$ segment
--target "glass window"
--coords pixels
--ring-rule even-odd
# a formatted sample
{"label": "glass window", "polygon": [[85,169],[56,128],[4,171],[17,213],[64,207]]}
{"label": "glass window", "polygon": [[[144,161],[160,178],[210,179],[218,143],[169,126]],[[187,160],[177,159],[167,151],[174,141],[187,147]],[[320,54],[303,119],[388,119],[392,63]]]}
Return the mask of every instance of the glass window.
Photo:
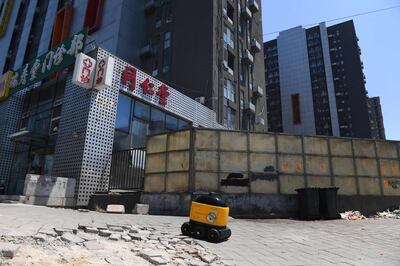
{"label": "glass window", "polygon": [[226,28],[223,34],[223,37],[225,44],[229,45],[233,50],[234,48],[234,35],[232,31],[228,28]]}
{"label": "glass window", "polygon": [[151,119],[149,127],[150,134],[160,133],[164,131],[165,129],[165,113],[156,108],[152,108],[151,111]]}
{"label": "glass window", "polygon": [[224,121],[225,126],[229,128],[234,128],[234,119],[235,111],[231,108],[227,106],[224,107],[226,107]]}
{"label": "glass window", "polygon": [[135,101],[134,116],[137,118],[142,119],[148,121],[150,116],[150,106],[143,103],[139,101]]}
{"label": "glass window", "polygon": [[190,127],[189,123],[187,121],[181,120],[179,118],[178,123],[178,127],[179,131],[181,129],[186,129]]}
{"label": "glass window", "polygon": [[178,119],[170,115],[166,115],[166,127],[167,131],[176,131],[178,128]]}
{"label": "glass window", "polygon": [[166,49],[170,47],[171,45],[171,32],[165,32],[164,37],[164,49]]}
{"label": "glass window", "polygon": [[125,150],[130,148],[130,136],[128,133],[122,132],[116,130],[114,134],[114,150]]}
{"label": "glass window", "polygon": [[56,100],[62,98],[63,98],[65,90],[66,82],[65,78],[63,81],[57,82],[57,84],[55,94],[55,98]]}
{"label": "glass window", "polygon": [[61,116],[61,109],[62,109],[61,105],[59,105],[55,107],[54,106],[53,111],[52,118],[56,118]]}
{"label": "glass window", "polygon": [[133,121],[132,126],[132,138],[131,147],[134,148],[139,148],[146,147],[146,141],[149,130],[148,129],[149,125],[148,122],[140,120],[135,118]]}
{"label": "glass window", "polygon": [[291,95],[292,101],[292,110],[293,120],[293,124],[301,124],[301,118],[300,101],[300,94],[293,94]]}
{"label": "glass window", "polygon": [[224,92],[224,96],[225,98],[231,100],[229,101],[235,102],[235,89],[231,80],[226,79],[225,82]]}
{"label": "glass window", "polygon": [[131,107],[131,98],[122,94],[119,94],[118,105],[117,109],[116,124],[115,128],[120,131],[129,132],[130,113]]}

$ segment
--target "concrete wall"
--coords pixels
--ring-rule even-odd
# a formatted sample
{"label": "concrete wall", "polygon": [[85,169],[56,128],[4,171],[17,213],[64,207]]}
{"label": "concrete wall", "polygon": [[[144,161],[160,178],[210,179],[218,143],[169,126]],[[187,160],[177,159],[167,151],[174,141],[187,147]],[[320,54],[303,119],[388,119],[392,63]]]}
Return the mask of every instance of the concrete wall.
{"label": "concrete wall", "polygon": [[[263,194],[269,197],[266,206],[271,209],[271,205],[277,204],[281,206],[295,206],[294,201],[287,201],[297,194],[296,189],[306,187],[339,187],[339,195],[344,197],[353,196],[359,198],[363,196],[400,196],[400,170],[399,143],[391,141],[380,141],[356,139],[317,137],[262,133],[250,133],[202,129],[196,129],[189,131],[151,136],[148,140],[148,153],[144,192],[159,193],[175,193],[220,192],[231,197],[259,197]],[[231,204],[238,204],[231,200]],[[282,196],[287,196],[284,201]]]}

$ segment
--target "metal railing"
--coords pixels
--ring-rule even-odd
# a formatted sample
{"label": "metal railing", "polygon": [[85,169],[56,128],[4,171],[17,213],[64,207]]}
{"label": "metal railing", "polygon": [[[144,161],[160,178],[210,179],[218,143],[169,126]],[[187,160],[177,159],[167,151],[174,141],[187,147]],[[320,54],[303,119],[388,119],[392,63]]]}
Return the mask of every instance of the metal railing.
{"label": "metal railing", "polygon": [[131,149],[118,151],[114,151],[112,155],[111,164],[110,176],[109,181],[109,190],[142,190],[145,172],[145,168],[146,148],[137,148]]}

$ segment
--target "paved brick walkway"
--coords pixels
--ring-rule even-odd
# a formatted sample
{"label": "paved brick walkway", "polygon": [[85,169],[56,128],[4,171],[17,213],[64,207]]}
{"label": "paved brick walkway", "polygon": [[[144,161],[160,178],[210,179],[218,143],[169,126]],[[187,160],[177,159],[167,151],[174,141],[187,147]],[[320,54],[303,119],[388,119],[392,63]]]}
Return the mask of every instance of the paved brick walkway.
{"label": "paved brick walkway", "polygon": [[[229,241],[218,244],[213,244],[201,241],[198,242],[210,251],[215,253],[227,262],[238,265],[396,265],[400,265],[400,220],[376,220],[346,221],[342,220],[309,222],[286,220],[242,220],[236,219],[229,222],[233,235]],[[74,210],[50,208],[17,204],[0,204],[0,235],[21,236],[27,236],[35,234],[43,225],[50,225],[56,227],[65,227],[76,228],[79,223],[124,223],[167,228],[175,233],[179,233],[180,225],[188,218],[181,217],[147,216],[107,214],[94,212],[82,213]]]}

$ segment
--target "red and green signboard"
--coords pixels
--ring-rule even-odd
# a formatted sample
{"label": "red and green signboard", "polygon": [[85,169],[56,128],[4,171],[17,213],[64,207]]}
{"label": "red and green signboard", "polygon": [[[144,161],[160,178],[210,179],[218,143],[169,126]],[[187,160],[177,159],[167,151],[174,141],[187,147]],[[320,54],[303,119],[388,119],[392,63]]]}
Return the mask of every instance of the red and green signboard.
{"label": "red and green signboard", "polygon": [[53,74],[62,70],[70,65],[75,63],[76,55],[81,52],[82,52],[85,46],[86,34],[86,30],[84,30],[76,34],[75,34],[58,46],[52,49],[48,52],[26,64],[16,71],[14,73],[11,83],[10,95],[16,93],[24,88],[50,76]]}

